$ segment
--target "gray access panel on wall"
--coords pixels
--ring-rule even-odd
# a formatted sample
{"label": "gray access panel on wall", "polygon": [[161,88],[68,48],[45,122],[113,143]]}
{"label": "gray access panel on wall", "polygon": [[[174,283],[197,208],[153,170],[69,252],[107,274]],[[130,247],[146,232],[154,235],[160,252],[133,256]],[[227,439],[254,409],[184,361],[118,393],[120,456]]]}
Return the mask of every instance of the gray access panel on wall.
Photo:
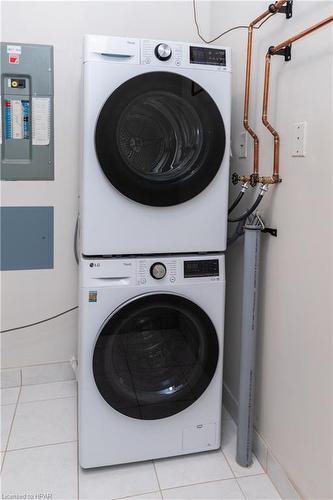
{"label": "gray access panel on wall", "polygon": [[54,211],[53,207],[35,207],[0,207],[1,221],[1,271],[20,270],[43,269],[52,269],[54,262],[54,243],[53,239],[54,225]]}
{"label": "gray access panel on wall", "polygon": [[54,179],[53,85],[53,46],[1,42],[1,49],[1,180],[50,180]]}

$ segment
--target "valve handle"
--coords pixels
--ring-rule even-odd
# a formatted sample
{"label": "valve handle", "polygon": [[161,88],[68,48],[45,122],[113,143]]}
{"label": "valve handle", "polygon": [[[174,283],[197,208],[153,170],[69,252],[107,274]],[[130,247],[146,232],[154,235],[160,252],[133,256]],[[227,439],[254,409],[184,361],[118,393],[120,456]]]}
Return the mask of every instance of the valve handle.
{"label": "valve handle", "polygon": [[239,176],[236,172],[232,174],[232,184],[235,185],[239,182]]}

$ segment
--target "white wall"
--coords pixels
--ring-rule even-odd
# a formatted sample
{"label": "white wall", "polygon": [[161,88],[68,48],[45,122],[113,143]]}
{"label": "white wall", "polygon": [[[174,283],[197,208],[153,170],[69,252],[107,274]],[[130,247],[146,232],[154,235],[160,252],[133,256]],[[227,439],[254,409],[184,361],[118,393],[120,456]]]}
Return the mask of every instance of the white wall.
{"label": "white wall", "polygon": [[[197,39],[195,35],[191,2],[178,1],[152,2],[131,1],[103,2],[20,2],[10,1],[2,3],[2,41],[49,44],[54,45],[55,85],[55,181],[27,182],[2,182],[2,202],[3,206],[28,205],[55,205],[55,261],[53,270],[23,271],[2,272],[2,317],[1,330],[35,322],[77,305],[77,268],[73,254],[73,234],[77,212],[79,160],[79,129],[80,111],[79,92],[81,68],[82,36],[87,33],[136,37],[145,37],[191,41]],[[73,312],[51,322],[19,331],[2,334],[2,367],[10,367],[68,360],[76,351],[77,313]],[[209,4],[199,2],[198,10],[200,14],[203,34],[209,32]]]}
{"label": "white wall", "polygon": [[[259,312],[256,426],[304,498],[317,499],[333,499],[332,482],[332,212],[332,134],[333,130],[332,115],[332,27],[327,27],[294,44],[292,48],[292,60],[287,63],[279,56],[272,57],[271,95],[269,115],[271,122],[281,134],[281,166],[282,184],[271,189],[261,210],[267,225],[278,229],[278,238],[263,235]],[[258,132],[261,142],[261,168],[264,175],[271,175],[273,139],[261,122],[262,89],[264,57],[268,47],[281,41],[333,13],[332,2],[298,2],[294,3],[294,17],[288,21],[280,14],[266,23],[259,32],[255,32],[254,60],[250,122]],[[228,252],[227,267],[227,303],[225,360],[225,380],[234,398],[238,398],[240,305],[242,272],[242,242]],[[248,172],[252,163],[252,153],[247,160],[238,160],[239,135],[242,130],[243,94],[245,62],[246,30],[241,30],[224,37],[219,43],[231,46],[233,51],[233,91],[232,140],[234,155],[231,171]],[[268,2],[212,2],[212,36],[231,26],[247,23],[266,8]],[[291,124],[302,121],[308,121],[307,157],[303,158],[291,158]],[[233,188],[231,198],[238,191]]]}

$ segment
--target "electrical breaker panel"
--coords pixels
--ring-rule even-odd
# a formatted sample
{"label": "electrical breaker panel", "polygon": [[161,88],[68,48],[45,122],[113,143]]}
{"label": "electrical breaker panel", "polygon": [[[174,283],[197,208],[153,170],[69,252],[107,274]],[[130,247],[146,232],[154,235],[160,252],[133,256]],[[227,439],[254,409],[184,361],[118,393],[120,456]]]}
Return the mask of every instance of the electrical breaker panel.
{"label": "electrical breaker panel", "polygon": [[1,180],[54,180],[54,142],[53,119],[53,46],[24,44],[1,42],[1,78],[0,139],[1,161]]}

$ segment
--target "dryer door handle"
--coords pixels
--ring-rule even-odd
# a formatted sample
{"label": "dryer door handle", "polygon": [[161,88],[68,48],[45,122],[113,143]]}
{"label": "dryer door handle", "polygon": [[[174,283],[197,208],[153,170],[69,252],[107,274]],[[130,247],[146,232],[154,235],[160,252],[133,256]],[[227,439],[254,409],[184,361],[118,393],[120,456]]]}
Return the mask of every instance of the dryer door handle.
{"label": "dryer door handle", "polygon": [[127,60],[134,57],[134,55],[132,54],[120,54],[108,52],[96,52],[96,54],[110,58],[112,58],[119,61],[120,60]]}

